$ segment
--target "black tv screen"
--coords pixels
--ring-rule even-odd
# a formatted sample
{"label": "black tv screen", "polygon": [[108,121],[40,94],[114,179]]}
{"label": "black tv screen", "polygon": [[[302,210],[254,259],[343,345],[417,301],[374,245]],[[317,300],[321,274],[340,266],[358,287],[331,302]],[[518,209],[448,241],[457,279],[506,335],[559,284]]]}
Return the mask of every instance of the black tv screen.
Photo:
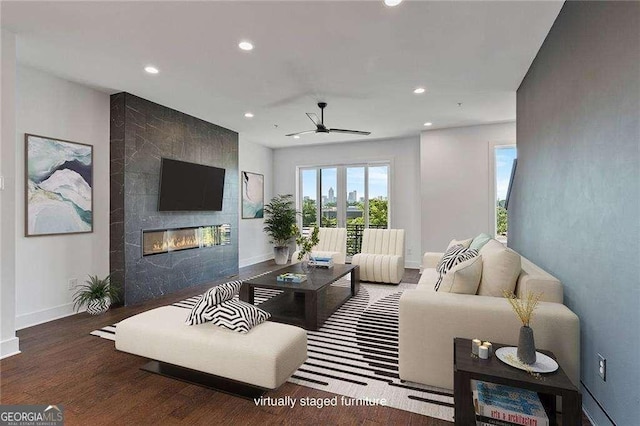
{"label": "black tv screen", "polygon": [[222,211],[225,169],[186,162],[164,158],[162,157],[160,182],[159,211]]}

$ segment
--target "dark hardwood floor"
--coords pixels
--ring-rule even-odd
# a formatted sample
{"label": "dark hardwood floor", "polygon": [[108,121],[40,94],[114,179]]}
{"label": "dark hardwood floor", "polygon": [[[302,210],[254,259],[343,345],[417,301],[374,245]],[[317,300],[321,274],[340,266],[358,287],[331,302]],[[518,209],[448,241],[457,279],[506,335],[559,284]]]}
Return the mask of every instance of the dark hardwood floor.
{"label": "dark hardwood floor", "polygon": [[[172,303],[203,292],[214,283],[208,283],[134,306],[113,308],[106,314],[96,317],[83,313],[18,331],[21,354],[0,361],[0,404],[60,404],[64,406],[66,425],[169,425],[174,424],[205,425],[285,424],[407,425],[448,426],[452,423],[388,407],[326,407],[322,409],[296,406],[292,409],[281,407],[258,407],[253,402],[198,386],[163,377],[140,370],[148,359],[114,350],[114,342],[89,335],[90,331],[112,324],[140,312]],[[285,382],[280,388],[265,395],[275,398],[288,396],[299,399],[304,397],[323,398],[335,396],[329,393]],[[239,278],[245,278],[278,267],[271,261],[240,269]],[[406,269],[403,282],[416,283],[419,278],[418,269]],[[590,424],[585,417],[583,425]]]}
{"label": "dark hardwood floor", "polygon": [[[21,354],[0,361],[0,404],[60,404],[64,406],[66,425],[159,424],[343,424],[350,425],[399,424],[443,426],[451,423],[387,407],[326,407],[322,409],[297,406],[293,409],[278,407],[257,407],[253,402],[208,389],[145,372],[138,369],[148,361],[143,358],[115,350],[112,341],[89,335],[90,331],[119,321],[134,314],[181,300],[201,293],[212,284],[205,284],[134,306],[114,308],[102,316],[95,317],[82,313],[19,331]],[[265,396],[298,398],[307,397],[319,398],[332,397],[333,394],[285,382],[278,390],[268,392]],[[241,269],[240,277],[245,278],[277,267],[272,261]],[[407,270],[406,282],[417,282],[417,270]]]}

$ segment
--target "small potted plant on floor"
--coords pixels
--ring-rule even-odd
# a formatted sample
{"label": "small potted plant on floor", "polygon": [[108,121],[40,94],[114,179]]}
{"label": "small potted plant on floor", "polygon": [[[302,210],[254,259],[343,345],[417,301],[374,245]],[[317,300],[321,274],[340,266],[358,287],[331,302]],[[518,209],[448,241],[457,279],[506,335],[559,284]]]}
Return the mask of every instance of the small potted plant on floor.
{"label": "small potted plant on floor", "polygon": [[289,245],[295,235],[295,231],[294,227],[296,223],[298,213],[295,209],[293,195],[288,194],[284,195],[280,194],[273,198],[269,203],[264,206],[265,222],[264,230],[271,239],[271,241],[274,245],[274,255],[276,264],[283,265],[288,262],[289,254]]}
{"label": "small potted plant on floor", "polygon": [[99,279],[97,275],[93,276],[89,275],[89,279],[83,284],[79,286],[75,293],[73,298],[74,302],[74,309],[78,310],[86,305],[87,307],[86,312],[92,315],[100,315],[107,311],[110,307],[112,302],[118,302],[120,298],[119,288],[115,283],[111,281],[111,274],[103,279]]}

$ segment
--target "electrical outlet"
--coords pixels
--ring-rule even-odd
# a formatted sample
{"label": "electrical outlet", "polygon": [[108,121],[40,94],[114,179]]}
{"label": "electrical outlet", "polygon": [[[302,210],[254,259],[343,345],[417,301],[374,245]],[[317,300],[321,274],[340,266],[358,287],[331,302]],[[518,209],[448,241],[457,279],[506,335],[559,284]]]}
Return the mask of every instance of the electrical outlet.
{"label": "electrical outlet", "polygon": [[68,290],[75,290],[77,286],[77,279],[75,278],[73,278],[68,280]]}
{"label": "electrical outlet", "polygon": [[599,376],[603,379],[601,380],[606,381],[606,360],[602,355],[598,354],[597,353],[599,368]]}
{"label": "electrical outlet", "polygon": [[410,248],[407,249],[407,254],[410,255],[412,254],[412,249]]}

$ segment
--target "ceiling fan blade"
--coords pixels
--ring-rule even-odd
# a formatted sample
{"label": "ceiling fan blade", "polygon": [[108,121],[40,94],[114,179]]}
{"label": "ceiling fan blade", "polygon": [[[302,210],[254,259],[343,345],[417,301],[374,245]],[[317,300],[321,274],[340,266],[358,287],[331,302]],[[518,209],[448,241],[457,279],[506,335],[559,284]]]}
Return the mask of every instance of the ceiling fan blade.
{"label": "ceiling fan blade", "polygon": [[289,136],[303,135],[304,134],[316,133],[316,130],[307,130],[309,131],[305,131],[294,133],[288,134],[284,136],[290,137]]}
{"label": "ceiling fan blade", "polygon": [[306,114],[316,126],[317,126],[323,123],[321,121],[315,113],[306,113]]}
{"label": "ceiling fan blade", "polygon": [[331,128],[328,132],[337,133],[353,134],[360,135],[370,135],[371,133],[372,132],[363,131],[340,129]]}

